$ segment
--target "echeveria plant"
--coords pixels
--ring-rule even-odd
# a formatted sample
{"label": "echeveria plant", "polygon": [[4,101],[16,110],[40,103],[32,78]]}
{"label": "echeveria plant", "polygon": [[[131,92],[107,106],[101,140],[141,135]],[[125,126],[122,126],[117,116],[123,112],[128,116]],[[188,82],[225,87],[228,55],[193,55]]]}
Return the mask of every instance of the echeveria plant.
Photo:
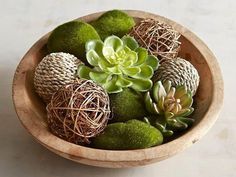
{"label": "echeveria plant", "polygon": [[117,93],[122,91],[122,88],[129,87],[133,88],[134,90],[144,92],[148,90],[152,87],[152,82],[150,78],[152,77],[159,64],[158,60],[155,56],[149,55],[146,49],[139,47],[137,43],[134,38],[128,36],[124,36],[121,40],[118,36],[108,36],[103,43],[101,40],[91,40],[86,43],[86,57],[88,62],[92,67],[81,65],[78,68],[78,77],[86,79],[90,79],[103,86],[108,93]]}
{"label": "echeveria plant", "polygon": [[181,86],[173,87],[170,81],[163,82],[159,81],[154,84],[151,92],[147,92],[145,95],[145,102],[147,111],[153,116],[151,117],[156,117],[155,126],[162,132],[164,136],[172,135],[174,130],[180,130],[185,129],[192,124],[194,120],[187,117],[195,110],[191,107],[193,102],[192,93],[187,90],[186,86]]}

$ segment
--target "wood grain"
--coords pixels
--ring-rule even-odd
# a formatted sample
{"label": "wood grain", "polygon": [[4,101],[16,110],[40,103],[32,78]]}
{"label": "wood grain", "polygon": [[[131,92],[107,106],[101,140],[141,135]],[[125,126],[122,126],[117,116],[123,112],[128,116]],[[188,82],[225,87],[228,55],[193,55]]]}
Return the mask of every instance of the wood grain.
{"label": "wood grain", "polygon": [[[193,127],[173,140],[165,144],[159,146],[146,149],[136,150],[112,151],[108,150],[100,150],[76,145],[65,141],[55,136],[49,132],[46,122],[46,112],[44,104],[34,91],[33,86],[33,79],[34,69],[40,61],[47,53],[45,45],[47,41],[49,34],[47,34],[34,44],[25,55],[19,64],[16,70],[13,82],[13,100],[18,117],[22,124],[35,139],[41,144],[50,150],[59,155],[68,159],[81,163],[95,166],[115,168],[131,167],[149,164],[166,159],[182,151],[199,140],[209,129],[213,125],[217,118],[221,109],[223,102],[223,82],[219,66],[215,57],[205,44],[194,34],[184,27],[166,18],[153,14],[141,11],[132,11],[125,11],[134,18],[137,21],[143,18],[153,18],[160,21],[165,22],[171,25],[182,34],[181,40],[182,44],[180,54],[180,56],[189,60],[197,69],[201,79],[199,88],[195,97],[195,104],[194,106],[196,110],[192,117],[196,119],[196,122]],[[81,17],[80,19],[88,22],[97,18],[103,12]]]}

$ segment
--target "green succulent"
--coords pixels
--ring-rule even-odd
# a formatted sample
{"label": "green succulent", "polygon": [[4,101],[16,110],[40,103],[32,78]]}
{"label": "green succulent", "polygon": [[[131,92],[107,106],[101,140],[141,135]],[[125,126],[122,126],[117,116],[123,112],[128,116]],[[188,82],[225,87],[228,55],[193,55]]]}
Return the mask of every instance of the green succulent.
{"label": "green succulent", "polygon": [[143,122],[138,120],[133,119],[128,121],[124,123],[116,123],[110,124],[105,128],[104,132],[99,135],[92,140],[92,146],[96,148],[102,149],[119,150],[139,149],[146,148],[162,144],[163,140],[163,137],[160,131],[154,127]]}
{"label": "green succulent", "polygon": [[184,85],[175,87],[172,86],[170,81],[163,82],[159,81],[154,84],[151,93],[147,92],[145,95],[145,103],[147,111],[152,115],[145,121],[150,121],[151,118],[151,124],[158,128],[162,132],[164,136],[170,136],[175,132],[173,131],[182,130],[188,128],[195,120],[187,117],[195,110],[191,107],[193,102],[192,94]]}
{"label": "green succulent", "polygon": [[86,43],[86,57],[88,62],[93,68],[83,65],[78,66],[78,77],[86,79],[90,79],[103,86],[105,90],[109,93],[117,93],[122,91],[122,88],[130,87],[137,91],[144,92],[148,90],[152,87],[152,83],[151,78],[158,66],[159,62],[155,56],[149,55],[146,49],[139,47],[135,39],[129,36],[125,36],[121,39],[116,36],[108,36],[103,43],[101,40],[91,40]]}

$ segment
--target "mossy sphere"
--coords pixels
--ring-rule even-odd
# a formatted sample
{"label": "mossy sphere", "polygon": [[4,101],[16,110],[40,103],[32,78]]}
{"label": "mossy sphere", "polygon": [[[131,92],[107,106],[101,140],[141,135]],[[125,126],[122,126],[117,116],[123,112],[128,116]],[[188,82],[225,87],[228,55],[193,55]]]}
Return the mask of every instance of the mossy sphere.
{"label": "mossy sphere", "polygon": [[163,142],[163,137],[160,131],[154,127],[148,124],[138,120],[133,119],[135,120],[131,120],[124,123],[117,123],[109,124],[105,129],[104,133],[101,134],[94,138],[92,142],[93,147],[100,148],[98,149],[120,150],[124,150],[139,149],[146,148],[154,146],[159,145]]}
{"label": "mossy sphere", "polygon": [[141,119],[146,115],[146,111],[145,109],[143,96],[141,93],[137,92],[132,89],[128,88],[127,88],[120,92],[115,94],[111,94],[110,96],[110,100],[111,104],[113,117],[112,121],[114,122],[118,122],[125,121],[132,119]]}
{"label": "mossy sphere", "polygon": [[113,10],[107,12],[102,15],[96,20],[92,22],[91,23],[91,24],[97,31],[100,36],[103,40],[107,37],[111,35],[115,35],[119,37],[121,37],[128,33],[132,28],[135,24],[134,19],[124,12],[123,12],[119,10]]}
{"label": "mossy sphere", "polygon": [[50,52],[64,52],[69,53],[74,55],[83,61],[86,62],[85,53],[85,43],[90,40],[96,39],[100,39],[99,35],[98,34],[94,28],[90,25],[84,22],[78,21],[72,21],[63,24],[54,29],[50,36],[49,37],[47,45],[49,53]]}

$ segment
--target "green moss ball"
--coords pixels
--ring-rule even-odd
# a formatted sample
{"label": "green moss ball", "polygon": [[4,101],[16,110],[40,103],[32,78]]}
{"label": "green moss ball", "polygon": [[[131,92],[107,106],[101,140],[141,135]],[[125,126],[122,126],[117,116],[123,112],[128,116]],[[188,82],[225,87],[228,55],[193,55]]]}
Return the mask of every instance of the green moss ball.
{"label": "green moss ball", "polygon": [[142,94],[133,90],[134,89],[127,88],[120,92],[115,94],[111,94],[110,97],[111,106],[112,110],[113,117],[112,121],[115,122],[127,121],[131,119],[142,119],[146,114],[146,112],[144,104],[144,99]]}
{"label": "green moss ball", "polygon": [[137,120],[132,120],[128,121],[125,123],[117,123],[109,124],[105,129],[104,133],[101,134],[94,138],[92,142],[93,147],[101,149],[118,150],[122,150],[139,149],[146,148],[158,145],[162,143],[163,141],[163,137],[160,131],[155,128],[152,126],[141,121]]}
{"label": "green moss ball", "polygon": [[90,40],[95,39],[100,39],[99,35],[98,34],[94,28],[89,24],[79,21],[73,21],[62,24],[53,30],[53,31],[49,37],[47,45],[49,53],[56,52],[64,52],[69,53],[74,55],[80,59],[85,62],[85,43]]}
{"label": "green moss ball", "polygon": [[90,24],[96,29],[100,36],[103,40],[107,37],[111,35],[115,35],[119,37],[121,37],[128,33],[135,24],[134,19],[125,13],[119,10],[111,10],[113,11],[109,11],[100,16],[97,20],[94,21]]}

